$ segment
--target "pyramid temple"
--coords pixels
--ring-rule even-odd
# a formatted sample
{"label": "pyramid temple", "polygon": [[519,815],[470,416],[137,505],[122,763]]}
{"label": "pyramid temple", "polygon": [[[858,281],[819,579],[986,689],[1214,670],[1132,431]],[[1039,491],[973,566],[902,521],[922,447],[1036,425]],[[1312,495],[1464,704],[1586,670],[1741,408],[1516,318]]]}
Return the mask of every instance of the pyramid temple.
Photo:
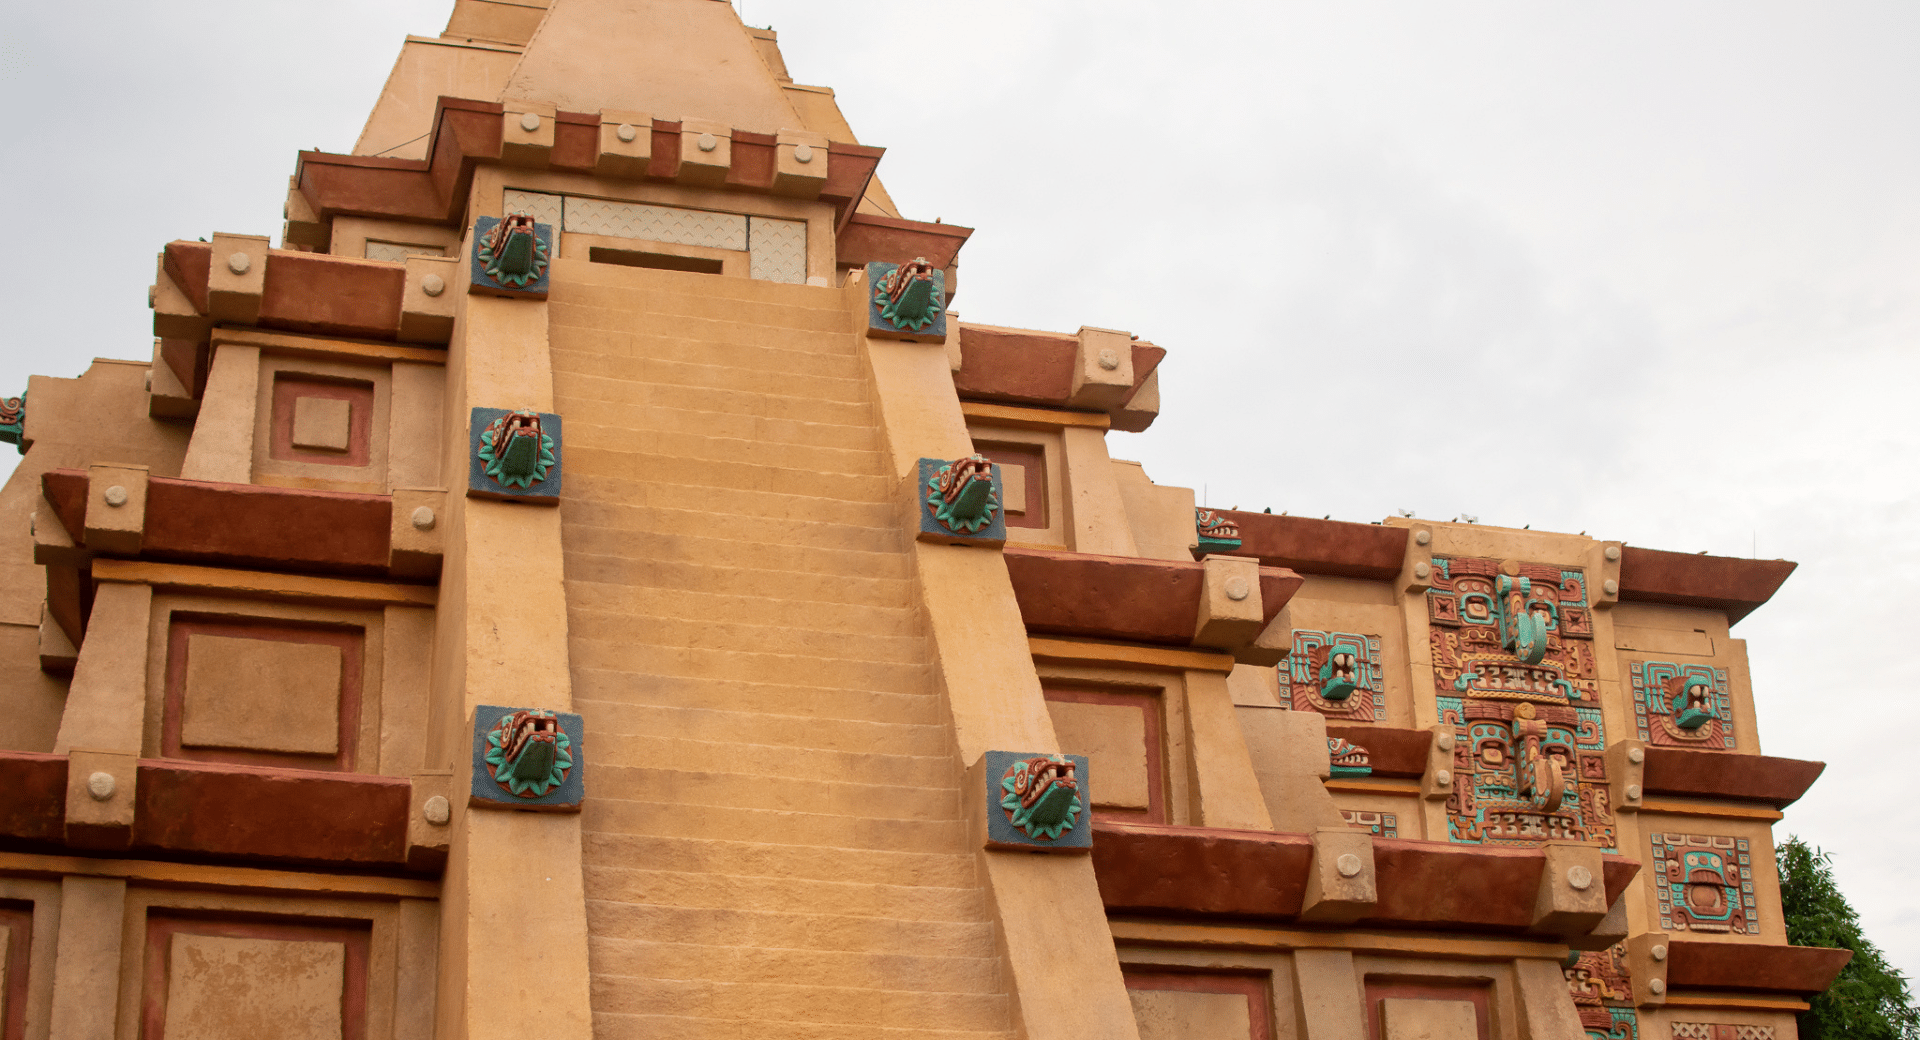
{"label": "pyramid temple", "polygon": [[1153,424],[1160,371],[1200,362],[1121,330],[1021,330],[962,321],[950,310],[969,229],[900,214],[828,88],[794,82],[771,31],[744,26],[725,0],[457,0],[443,35],[408,38],[352,154],[299,153],[280,231],[164,243],[151,289],[152,355],[40,378],[0,409],[0,432],[25,454],[0,496],[0,786],[0,1040],[906,1040],[1794,1040],[1796,1016],[1849,956],[1786,941],[1771,828],[1823,766],[1761,754],[1745,645],[1729,627],[1770,599],[1793,564],[1667,552],[1578,536],[1396,517],[1373,524],[1210,509],[1109,452],[1106,434]]}

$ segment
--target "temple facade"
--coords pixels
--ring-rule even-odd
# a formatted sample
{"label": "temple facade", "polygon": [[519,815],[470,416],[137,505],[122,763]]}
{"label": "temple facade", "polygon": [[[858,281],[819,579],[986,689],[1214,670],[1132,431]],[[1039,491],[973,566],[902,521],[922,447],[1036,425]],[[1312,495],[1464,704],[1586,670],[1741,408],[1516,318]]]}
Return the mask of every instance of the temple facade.
{"label": "temple facade", "polygon": [[1794,1019],[1849,955],[1786,942],[1771,828],[1823,767],[1761,754],[1744,643],[1729,630],[1782,584],[1793,564],[1658,551],[1597,538],[1398,517],[1372,524],[1213,509],[1108,452],[1108,430],[1147,431],[1159,409],[1158,375],[1199,359],[1099,325],[1043,332],[962,321],[953,310],[967,229],[899,214],[828,89],[794,82],[771,32],[744,26],[724,0],[457,0],[444,35],[408,38],[353,154],[299,154],[280,231],[164,243],[154,277],[152,354],[32,383],[0,409],[0,432],[25,454],[0,496],[0,706],[0,1040],[732,1040],[736,1038],[1126,1040],[1794,1040]]}

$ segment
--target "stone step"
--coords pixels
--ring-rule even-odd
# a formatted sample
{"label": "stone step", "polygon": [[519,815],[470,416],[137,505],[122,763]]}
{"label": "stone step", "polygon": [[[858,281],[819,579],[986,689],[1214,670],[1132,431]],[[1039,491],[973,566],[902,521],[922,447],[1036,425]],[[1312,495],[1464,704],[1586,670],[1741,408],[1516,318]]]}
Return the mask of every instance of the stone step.
{"label": "stone step", "polygon": [[651,645],[667,648],[694,648],[812,658],[832,663],[917,665],[928,657],[924,636],[917,633],[905,637],[780,626],[695,620],[648,614],[616,614],[573,607],[568,610],[570,638],[586,641],[626,639],[637,645]]}
{"label": "stone step", "polygon": [[[782,913],[812,913],[906,921],[972,923],[987,920],[986,894],[979,888],[941,888],[820,881],[800,881],[789,878],[664,871],[605,865],[586,866],[585,886],[591,898],[650,905]],[[646,970],[635,974],[656,974]]]}
{"label": "stone step", "polygon": [[596,1010],[593,1015],[593,1034],[596,1040],[815,1040],[1015,1040],[1008,1030],[976,1031],[923,1026],[863,1026],[840,1024],[811,1024],[751,1019],[606,1013]]}
{"label": "stone step", "polygon": [[987,922],[932,922],[814,913],[778,913],[722,908],[686,908],[598,899],[590,893],[585,901],[590,935],[644,936],[650,942],[711,946],[731,946],[853,953],[919,955],[937,951],[941,955],[982,959],[996,957],[992,925]]}
{"label": "stone step", "polygon": [[629,381],[558,370],[554,374],[555,400],[561,402],[579,399],[616,403],[634,407],[667,407],[765,418],[840,425],[872,425],[873,409],[870,401],[842,402],[776,393],[693,387],[678,387]]}
{"label": "stone step", "polygon": [[671,509],[719,514],[704,533],[727,536],[724,526],[729,517],[796,520],[798,529],[810,524],[850,525],[871,528],[896,529],[909,509],[897,501],[899,481],[886,481],[894,490],[882,495],[853,499],[823,497],[817,494],[778,492],[765,488],[738,488],[712,483],[682,483],[657,470],[641,474],[593,473],[569,474],[569,500],[597,501],[610,507]]}
{"label": "stone step", "polygon": [[634,978],[596,974],[593,1007],[610,1012],[722,1017],[782,1023],[780,1035],[785,1035],[785,1023],[843,1026],[895,1026],[927,1020],[960,1029],[985,1030],[1006,1029],[1010,1023],[1010,998],[1003,995],[860,989],[850,987],[779,985],[751,982],[728,983]]}
{"label": "stone step", "polygon": [[862,404],[871,403],[871,394],[865,378],[771,371],[710,362],[677,361],[648,356],[655,341],[649,337],[634,337],[631,345],[636,356],[626,357],[608,354],[583,342],[580,349],[568,348],[556,339],[550,350],[554,372],[619,381],[630,385],[736,391],[797,398],[814,401]]}
{"label": "stone step", "polygon": [[944,758],[953,752],[946,726],[829,719],[799,714],[774,714],[665,705],[620,704],[582,699],[582,707],[591,702],[605,724],[615,727],[607,736],[638,736],[661,735],[720,744],[752,745],[921,758]]}
{"label": "stone step", "polygon": [[885,581],[904,580],[910,575],[910,561],[897,551],[844,549],[687,535],[570,527],[563,519],[563,559],[568,580],[616,583],[637,571],[670,564],[716,569],[732,568],[756,581],[780,580],[786,577],[843,575]]}
{"label": "stone step", "polygon": [[757,840],[769,843],[820,846],[850,850],[897,850],[915,852],[954,852],[965,844],[966,826],[961,822],[893,819],[659,803],[625,799],[602,787],[592,800],[583,827],[597,832],[707,838],[732,841]]}
{"label": "stone step", "polygon": [[[651,457],[661,457],[755,465],[811,473],[828,473],[867,476],[884,476],[886,455],[871,446],[854,449],[816,447],[769,440],[732,438],[690,433],[637,430],[623,423],[599,424],[587,423],[570,414],[565,420],[566,448],[570,461],[575,450],[592,450]],[[647,467],[643,464],[632,474],[644,479]]]}
{"label": "stone step", "polygon": [[[600,600],[599,596],[615,596],[618,590],[633,590],[636,595],[644,595],[644,590],[699,591],[714,595],[755,595],[779,587],[787,601],[827,604],[868,605],[877,610],[909,609],[911,586],[905,578],[864,578],[662,560],[647,561],[583,552],[566,553],[569,594],[579,594],[587,605],[626,602],[618,599]],[[626,579],[621,583],[587,580],[585,573],[610,573]]]}
{"label": "stone step", "polygon": [[925,632],[919,613],[904,605],[894,606],[802,600],[775,594],[787,591],[774,581],[763,579],[757,586],[758,595],[721,594],[690,589],[643,586],[620,586],[579,582],[570,591],[569,602],[571,609],[612,614],[656,616],[727,623],[753,623],[888,636],[923,636]]}
{"label": "stone step", "polygon": [[819,423],[767,418],[758,416],[658,406],[635,406],[624,403],[577,398],[569,400],[566,413],[567,430],[572,430],[576,424],[602,425],[637,431],[687,434],[851,450],[880,450],[880,439],[874,426]]}
{"label": "stone step", "polygon": [[567,268],[565,279],[555,279],[549,305],[610,307],[622,313],[629,328],[636,317],[663,314],[699,315],[777,325],[789,325],[828,332],[846,332],[852,328],[846,295],[838,289],[730,278],[718,279],[708,275],[615,267],[602,264],[572,264],[562,259]]}
{"label": "stone step", "polygon": [[631,938],[591,937],[588,956],[596,971],[610,975],[670,979],[725,981],[751,978],[771,984],[809,984],[828,978],[848,987],[990,994],[1004,991],[998,957],[955,957],[930,949],[920,955],[878,954],[665,943]]}
{"label": "stone step", "polygon": [[629,674],[576,666],[572,677],[575,702],[595,702],[611,721],[618,718],[622,709],[631,706],[654,706],[781,715],[805,714],[809,718],[869,723],[944,726],[947,720],[940,698],[932,692],[892,692],[867,689],[805,686],[776,682],[719,681],[704,678],[651,676],[641,683]]}
{"label": "stone step", "polygon": [[[583,332],[576,334],[562,333],[571,350],[619,359],[718,366],[773,373],[786,373],[864,381],[867,371],[865,359],[854,352],[826,349],[816,333],[776,326],[782,334],[770,340],[757,336],[753,342],[672,335],[645,330],[609,330],[578,323],[566,324]],[[573,370],[588,371],[575,365]]]}
{"label": "stone step", "polygon": [[959,795],[957,788],[869,784],[832,779],[772,778],[734,769],[731,759],[721,758],[710,770],[623,766],[601,761],[595,764],[595,785],[627,799],[685,806],[761,810],[864,818],[937,822],[960,822]]}
{"label": "stone step", "polygon": [[930,788],[955,785],[960,779],[954,760],[946,756],[910,756],[696,740],[672,734],[636,734],[623,726],[623,709],[630,707],[576,699],[576,705],[596,733],[610,733],[619,739],[595,745],[595,762],[610,765],[698,771],[725,757],[733,771],[771,779],[834,780],[867,785]]}
{"label": "stone step", "polygon": [[926,664],[864,662],[799,655],[782,655],[700,647],[645,644],[623,639],[614,641],[586,640],[575,633],[570,643],[576,665],[627,672],[639,679],[655,675],[714,678],[723,680],[778,681],[800,685],[863,686],[894,692],[917,692],[929,689],[930,666]]}
{"label": "stone step", "polygon": [[695,487],[721,487],[761,494],[783,494],[835,501],[870,503],[885,500],[896,482],[874,471],[862,474],[791,468],[768,463],[687,458],[569,445],[565,448],[567,476],[575,474]]}
{"label": "stone step", "polygon": [[918,885],[946,888],[978,885],[980,881],[974,851],[964,848],[934,853],[887,850],[852,852],[838,848],[731,840],[603,833],[590,830],[583,837],[583,859],[585,863],[624,866],[643,864],[653,869],[698,873],[706,872],[852,883]]}

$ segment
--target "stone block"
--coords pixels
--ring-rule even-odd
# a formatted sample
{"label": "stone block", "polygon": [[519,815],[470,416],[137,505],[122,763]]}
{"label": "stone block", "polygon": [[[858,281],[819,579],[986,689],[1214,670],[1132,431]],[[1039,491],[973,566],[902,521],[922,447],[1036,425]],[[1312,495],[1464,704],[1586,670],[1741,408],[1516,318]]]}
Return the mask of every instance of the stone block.
{"label": "stone block", "polygon": [[1665,1004],[1668,990],[1667,978],[1669,965],[1670,937],[1667,933],[1651,932],[1634,936],[1627,941],[1627,970],[1633,986],[1633,1002],[1640,1007],[1660,1006]]}
{"label": "stone block", "polygon": [[486,808],[578,812],[584,799],[582,721],[578,714],[482,705],[472,715],[470,806]]}
{"label": "stone block", "polygon": [[352,402],[346,399],[313,397],[294,397],[291,430],[291,442],[293,447],[304,450],[332,452],[346,452],[351,444]]}
{"label": "stone block", "polygon": [[681,125],[680,162],[676,178],[679,183],[708,187],[718,187],[724,184],[731,169],[731,128],[727,124],[705,120],[683,119]]}
{"label": "stone block", "polygon": [[1085,853],[1091,849],[1091,803],[1087,757],[1075,755],[987,751],[984,756],[986,847],[995,849],[1040,852]]}
{"label": "stone block", "polygon": [[164,359],[162,340],[156,339],[147,382],[149,415],[158,419],[190,419],[197,415],[200,402]]}
{"label": "stone block", "polygon": [[558,414],[477,407],[471,409],[468,496],[557,506],[562,488],[563,431]]}
{"label": "stone block", "polygon": [[557,126],[555,105],[516,99],[503,101],[501,149],[502,160],[511,165],[541,168],[547,167],[555,141]]}
{"label": "stone block", "polygon": [[65,832],[68,844],[83,848],[104,850],[123,849],[129,844],[137,800],[137,755],[130,753],[95,751],[76,749],[69,753]]}
{"label": "stone block", "polygon": [[1083,326],[1078,332],[1076,352],[1069,402],[1072,407],[1107,411],[1118,407],[1132,394],[1135,375],[1132,359],[1132,336],[1127,332]]}
{"label": "stone block", "polygon": [[212,319],[196,308],[191,297],[178,285],[167,271],[164,251],[158,260],[155,281],[149,288],[149,307],[154,311],[153,334],[159,338],[198,341],[206,339],[213,323]]}
{"label": "stone block", "polygon": [[458,271],[458,260],[453,257],[413,255],[405,259],[406,271],[398,339],[407,343],[447,343],[451,337],[456,311],[456,294],[449,291]]}
{"label": "stone block", "polygon": [[1389,997],[1380,1001],[1382,1040],[1476,1040],[1480,1036],[1475,1005],[1470,1001]]}
{"label": "stone block", "polygon": [[1366,916],[1373,911],[1378,898],[1371,834],[1348,827],[1316,829],[1312,836],[1314,856],[1300,915],[1301,920],[1332,923],[1348,923]]}
{"label": "stone block", "polygon": [[209,316],[216,322],[250,325],[257,323],[263,294],[266,268],[269,258],[269,239],[265,236],[235,235],[216,233],[213,237],[207,291]]}
{"label": "stone block", "polygon": [[[1061,746],[1079,749],[1089,760],[1098,759],[1102,762],[1102,805],[1147,811],[1151,806],[1151,788],[1157,778],[1149,760],[1148,715],[1138,703],[1102,703],[1049,699],[1047,707]],[[1151,716],[1153,724],[1159,722],[1157,710]]]}
{"label": "stone block", "polygon": [[1607,747],[1606,762],[1612,805],[1615,812],[1639,812],[1644,803],[1644,775],[1646,754],[1644,742],[1626,738]]}
{"label": "stone block", "polygon": [[[506,297],[545,300],[548,294],[551,259],[554,254],[554,225],[534,222],[529,218],[478,217],[475,223],[469,260],[469,292]],[[516,223],[506,232],[495,235],[504,218]]]}
{"label": "stone block", "polygon": [[1194,645],[1222,649],[1234,649],[1252,642],[1260,635],[1266,624],[1262,603],[1258,560],[1240,557],[1208,556],[1202,561],[1204,581],[1192,641]]}
{"label": "stone block", "polygon": [[777,137],[776,169],[773,190],[776,194],[809,199],[816,198],[826,182],[829,160],[829,143],[826,135],[790,129],[780,131]]}
{"label": "stone block", "polygon": [[451,772],[415,773],[411,779],[411,789],[407,860],[409,869],[420,871],[436,871],[444,866],[450,847],[454,806],[452,802],[453,790]]}
{"label": "stone block", "polygon": [[869,262],[865,267],[869,294],[867,334],[871,336],[945,345],[948,326],[945,273],[917,259],[910,263]]}
{"label": "stone block", "polygon": [[1252,641],[1233,650],[1234,658],[1237,663],[1264,668],[1275,668],[1291,654],[1294,638],[1294,627],[1289,609],[1282,607]]}
{"label": "stone block", "polygon": [[340,647],[326,644],[193,633],[188,639],[180,740],[184,747],[228,748],[330,756],[338,753],[343,660]]}
{"label": "stone block", "polygon": [[438,574],[442,563],[447,492],[439,489],[395,488],[392,493],[392,506],[390,528],[389,569],[395,576],[414,577],[430,577]]}
{"label": "stone block", "polygon": [[1428,762],[1421,781],[1421,797],[1430,801],[1444,801],[1451,796],[1455,789],[1455,784],[1461,782],[1456,776],[1456,745],[1458,740],[1454,726],[1442,724],[1431,727],[1432,739],[1429,745]]}
{"label": "stone block", "polygon": [[1001,467],[976,454],[955,460],[920,458],[917,478],[911,488],[918,520],[918,539],[930,542],[1000,548],[1007,540],[1002,491],[1004,484]]}
{"label": "stone block", "polygon": [[164,1016],[165,1035],[200,1040],[255,1040],[264,1035],[280,1040],[336,1040],[346,1034],[343,1020],[347,953],[343,943],[174,933],[168,959],[167,1000]]}
{"label": "stone block", "polygon": [[96,465],[89,467],[89,489],[85,517],[85,543],[91,551],[128,555],[139,554],[143,541],[149,472],[145,466]]}
{"label": "stone block", "polygon": [[1534,931],[1559,935],[1588,933],[1605,918],[1608,912],[1603,875],[1602,855],[1598,847],[1569,843],[1548,843],[1543,848],[1546,861],[1537,892],[1533,926]]}
{"label": "stone block", "polygon": [[598,175],[635,179],[645,176],[652,158],[653,118],[650,113],[615,110],[602,110],[598,139],[598,154],[595,171]]}

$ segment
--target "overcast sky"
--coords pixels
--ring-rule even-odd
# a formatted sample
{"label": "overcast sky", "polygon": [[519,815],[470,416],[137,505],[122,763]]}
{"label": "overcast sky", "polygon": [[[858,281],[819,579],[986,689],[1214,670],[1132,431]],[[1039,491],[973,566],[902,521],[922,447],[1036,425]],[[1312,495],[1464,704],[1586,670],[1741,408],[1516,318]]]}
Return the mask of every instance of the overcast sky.
{"label": "overcast sky", "polygon": [[[1920,6],[1909,2],[1508,4],[1004,2],[738,0],[749,23],[776,28],[796,80],[832,86],[862,142],[888,148],[879,172],[906,216],[973,226],[956,307],[968,320],[1068,331],[1082,324],[1128,329],[1165,347],[1162,419],[1145,435],[1114,434],[1113,454],[1142,461],[1156,480],[1206,489],[1207,503],[1369,521],[1406,508],[1424,517],[1581,532],[1659,548],[1800,561],[1784,591],[1744,624],[1766,752],[1830,762],[1826,776],[1778,827],[1834,851],[1842,884],[1898,967],[1920,974],[1920,822],[1910,766],[1920,725],[1920,643],[1907,616],[1920,569]],[[166,241],[226,231],[277,234],[297,149],[349,151],[405,34],[438,34],[448,0],[112,3],[10,5],[0,19],[0,67],[12,125],[0,174],[14,273],[1,283],[0,389],[17,393],[30,373],[76,375],[93,355],[148,358],[153,256]]]}

